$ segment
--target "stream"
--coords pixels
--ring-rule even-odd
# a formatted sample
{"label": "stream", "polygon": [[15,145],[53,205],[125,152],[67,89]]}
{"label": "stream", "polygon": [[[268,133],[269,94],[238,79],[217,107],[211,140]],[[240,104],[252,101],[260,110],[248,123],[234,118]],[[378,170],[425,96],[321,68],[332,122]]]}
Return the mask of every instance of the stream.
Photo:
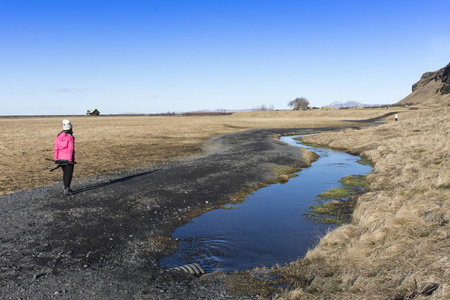
{"label": "stream", "polygon": [[173,237],[179,239],[178,249],[173,256],[163,258],[159,261],[160,265],[170,268],[188,264],[197,263],[208,273],[216,271],[228,272],[249,270],[255,267],[270,267],[277,264],[284,265],[303,257],[309,249],[314,247],[322,236],[329,230],[329,225],[316,225],[302,214],[309,212],[309,206],[314,203],[314,198],[326,190],[342,186],[337,180],[350,175],[364,175],[371,172],[371,166],[358,164],[359,157],[343,152],[320,148],[315,148],[303,145],[294,139],[299,136],[280,137],[282,141],[294,146],[307,148],[321,156],[311,166],[297,173],[297,177],[290,178],[288,182],[275,184],[260,189],[247,196],[243,203],[226,205],[225,208],[207,212],[179,228],[173,233]]}

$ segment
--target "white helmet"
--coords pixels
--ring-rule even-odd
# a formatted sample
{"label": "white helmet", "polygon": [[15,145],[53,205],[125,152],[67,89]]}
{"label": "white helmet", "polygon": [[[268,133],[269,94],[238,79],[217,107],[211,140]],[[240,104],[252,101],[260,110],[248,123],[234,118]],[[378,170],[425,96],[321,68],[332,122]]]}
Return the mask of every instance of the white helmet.
{"label": "white helmet", "polygon": [[70,130],[72,129],[72,125],[69,120],[65,119],[62,122],[63,130]]}

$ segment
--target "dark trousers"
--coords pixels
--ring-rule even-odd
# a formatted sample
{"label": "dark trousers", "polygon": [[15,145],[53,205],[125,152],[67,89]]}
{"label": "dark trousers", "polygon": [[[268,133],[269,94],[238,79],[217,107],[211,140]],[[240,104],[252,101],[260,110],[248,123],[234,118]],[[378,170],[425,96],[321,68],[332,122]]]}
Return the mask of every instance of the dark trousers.
{"label": "dark trousers", "polygon": [[74,165],[72,164],[62,165],[61,167],[63,171],[63,178],[64,188],[69,188],[71,184],[73,172],[74,170]]}

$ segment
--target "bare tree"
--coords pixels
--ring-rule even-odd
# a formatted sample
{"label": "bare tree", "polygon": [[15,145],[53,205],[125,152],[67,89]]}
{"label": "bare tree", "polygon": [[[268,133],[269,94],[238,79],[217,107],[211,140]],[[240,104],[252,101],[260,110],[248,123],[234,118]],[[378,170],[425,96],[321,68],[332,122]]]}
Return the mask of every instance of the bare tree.
{"label": "bare tree", "polygon": [[305,98],[303,97],[299,97],[301,98],[296,98],[296,99],[289,102],[288,105],[288,106],[293,107],[294,110],[304,110],[308,109],[309,105],[309,101]]}
{"label": "bare tree", "polygon": [[253,109],[256,111],[273,111],[274,109],[274,105],[272,104],[268,106],[267,106],[264,104],[262,104],[262,105],[255,108]]}

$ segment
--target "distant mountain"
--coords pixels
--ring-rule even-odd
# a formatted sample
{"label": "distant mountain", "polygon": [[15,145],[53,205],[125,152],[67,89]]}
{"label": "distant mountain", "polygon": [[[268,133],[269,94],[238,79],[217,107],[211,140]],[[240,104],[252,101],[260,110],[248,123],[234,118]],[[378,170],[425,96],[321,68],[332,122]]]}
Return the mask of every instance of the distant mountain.
{"label": "distant mountain", "polygon": [[381,105],[365,103],[361,102],[353,101],[349,101],[345,102],[341,101],[337,101],[325,106],[326,107],[341,108],[345,108],[364,107],[368,107],[379,106]]}
{"label": "distant mountain", "polygon": [[434,106],[450,106],[450,62],[448,65],[442,68],[437,71],[424,73],[419,81],[412,85],[412,93],[396,104],[401,105],[411,105]]}

